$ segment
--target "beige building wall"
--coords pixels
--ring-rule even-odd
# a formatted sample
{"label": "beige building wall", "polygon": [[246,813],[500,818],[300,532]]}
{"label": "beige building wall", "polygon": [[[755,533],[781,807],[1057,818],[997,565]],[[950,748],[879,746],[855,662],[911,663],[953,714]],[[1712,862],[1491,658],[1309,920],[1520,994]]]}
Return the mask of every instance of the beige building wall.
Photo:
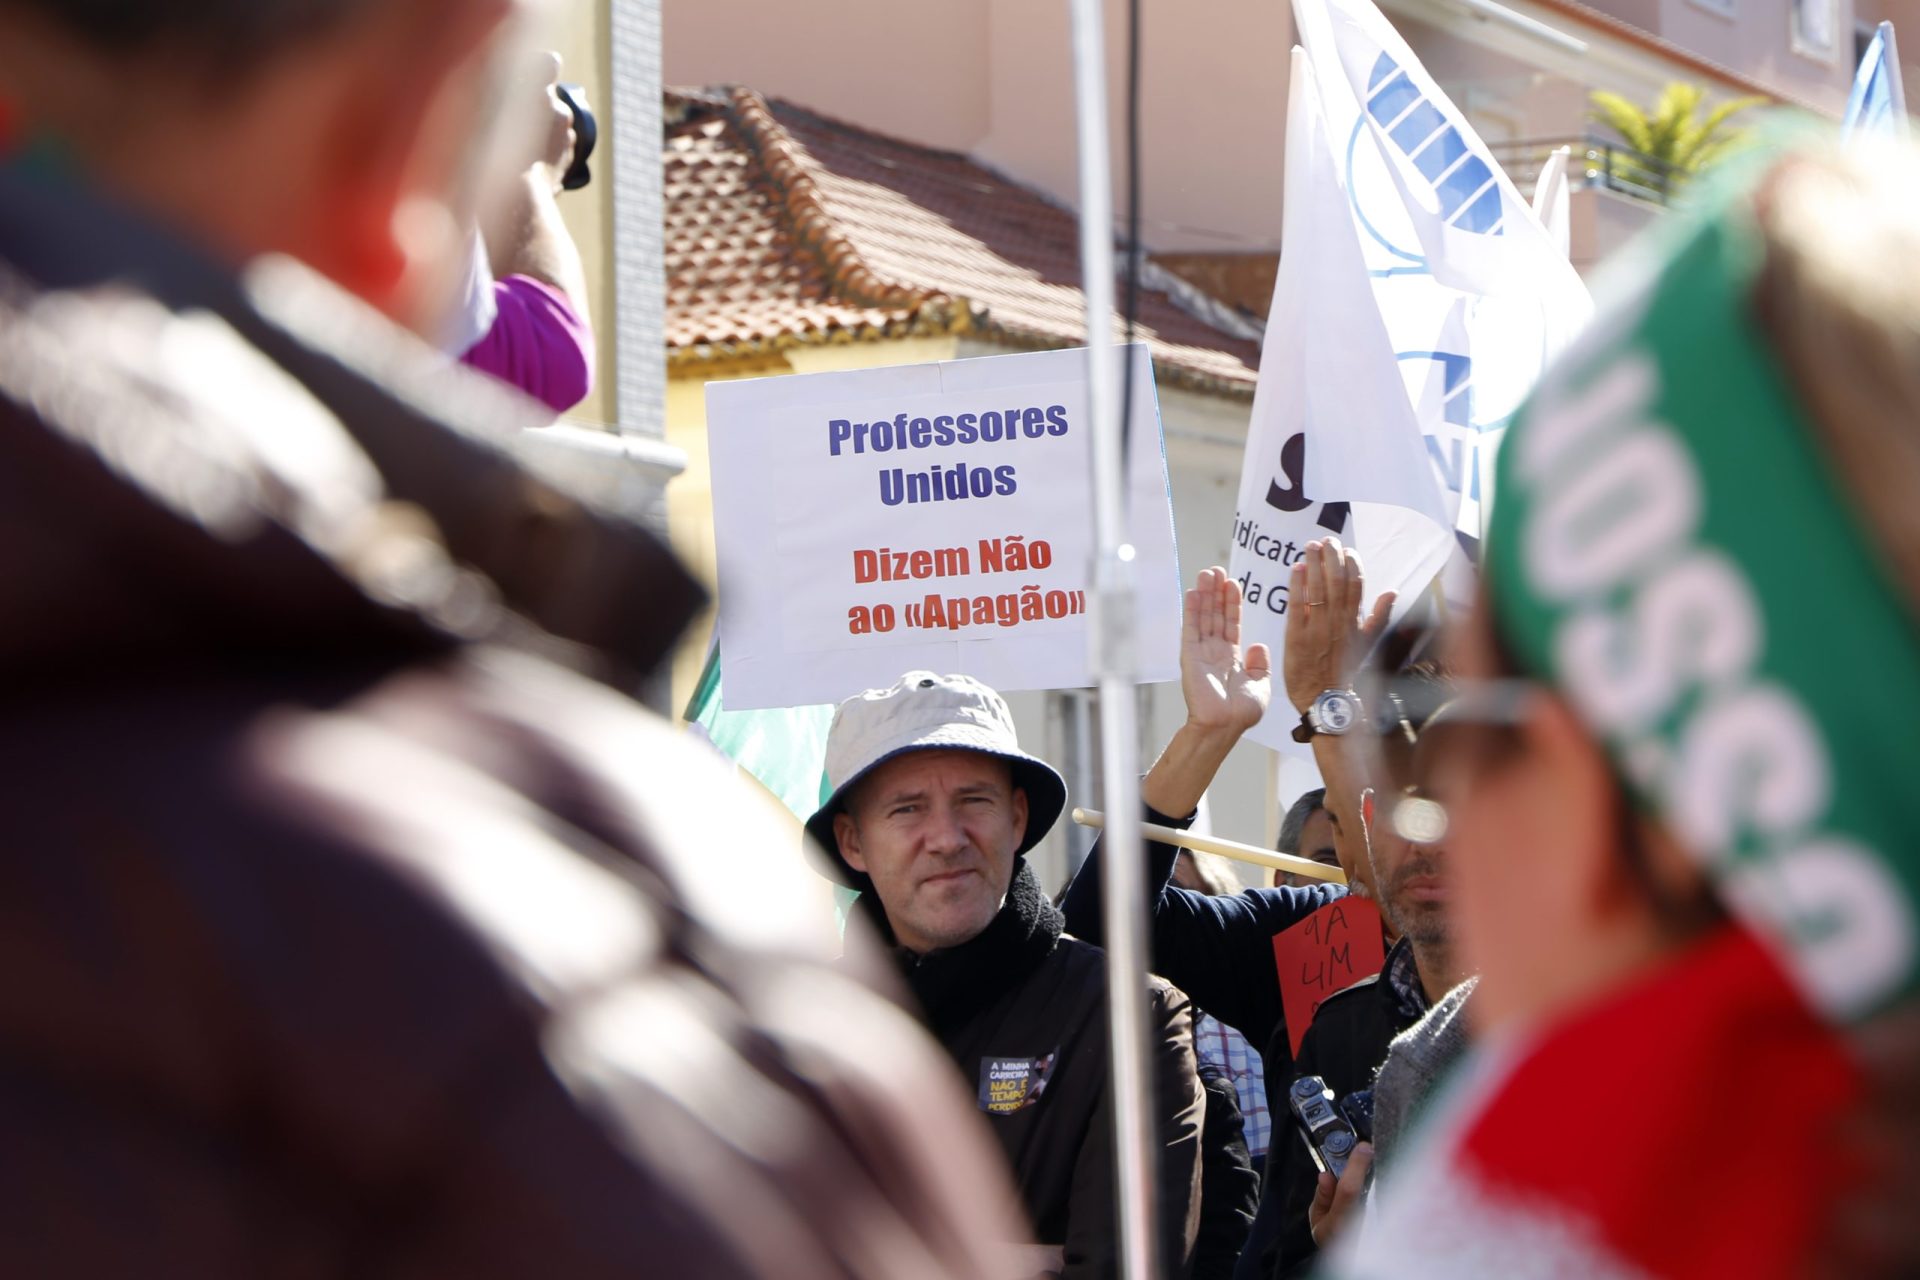
{"label": "beige building wall", "polygon": [[[1717,62],[1739,70],[1772,89],[1837,114],[1843,108],[1854,65],[1852,49],[1853,0],[1728,0],[1723,9],[1717,0],[1660,0],[1660,23],[1657,33]],[[1797,4],[1828,7],[1832,43],[1825,51],[1795,38],[1793,14]]]}
{"label": "beige building wall", "polygon": [[[1068,6],[1027,0],[973,0],[955,5],[902,4],[895,0],[817,0],[806,5],[750,0],[719,6],[700,0],[664,0],[665,74],[669,85],[740,83],[844,120],[930,146],[963,151],[1066,203],[1078,204]],[[1142,153],[1144,239],[1160,250],[1271,250],[1278,245],[1281,159],[1292,25],[1287,6],[1265,0],[1187,0],[1143,6]],[[1111,131],[1119,164],[1124,78],[1123,7],[1107,6]]]}
{"label": "beige building wall", "polygon": [[990,128],[987,75],[988,5],[982,0],[953,3],[902,3],[897,0],[810,0],[799,4],[760,0],[715,4],[708,0],[662,0],[665,83],[674,86],[742,84],[829,115],[938,148],[970,151]]}
{"label": "beige building wall", "polygon": [[[1158,251],[1272,251],[1279,243],[1289,55],[1294,35],[1289,7],[1266,0],[1185,0],[1178,4],[1142,4],[1141,132],[1142,240]],[[975,148],[976,157],[1068,204],[1078,205],[1077,154],[1068,7],[1062,3],[991,0],[990,64],[992,127]],[[1125,5],[1107,5],[1106,51],[1117,214],[1124,214]]]}

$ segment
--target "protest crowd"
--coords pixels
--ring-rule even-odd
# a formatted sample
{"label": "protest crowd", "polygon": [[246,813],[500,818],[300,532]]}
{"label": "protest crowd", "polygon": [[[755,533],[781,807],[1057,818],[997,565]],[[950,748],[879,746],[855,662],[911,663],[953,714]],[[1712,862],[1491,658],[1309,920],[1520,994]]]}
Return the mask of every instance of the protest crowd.
{"label": "protest crowd", "polygon": [[[1164,1278],[1920,1276],[1920,494],[1920,153],[1796,132],[1748,158],[1651,240],[1624,286],[1547,368],[1506,431],[1471,601],[1379,587],[1350,536],[1313,540],[1287,570],[1283,638],[1255,641],[1241,586],[1224,566],[1192,572],[1157,644],[1176,659],[1185,718],[1143,772],[1083,798],[1021,737],[994,682],[875,644],[834,712],[805,829],[700,742],[630,697],[692,622],[705,593],[659,539],[519,460],[515,439],[588,394],[595,350],[579,258],[554,202],[582,142],[551,56],[529,61],[514,0],[0,0],[0,999],[0,1277],[1118,1277],[1123,1147],[1109,1031],[1105,837],[1062,884],[1043,884],[1028,855],[1082,803],[1147,821],[1144,1004],[1154,1274]],[[1279,723],[1321,779],[1278,814],[1280,868],[1254,888],[1186,834],[1229,754],[1261,724]],[[795,446],[833,459],[995,441],[909,436],[901,418],[831,425]],[[1056,484],[1040,449],[1084,445],[1077,411],[1055,404],[1022,417],[1021,492]],[[1289,958],[1316,947],[1353,971],[1309,999]],[[1021,643],[1011,618],[948,653]],[[858,583],[892,589],[928,573],[868,570]]]}

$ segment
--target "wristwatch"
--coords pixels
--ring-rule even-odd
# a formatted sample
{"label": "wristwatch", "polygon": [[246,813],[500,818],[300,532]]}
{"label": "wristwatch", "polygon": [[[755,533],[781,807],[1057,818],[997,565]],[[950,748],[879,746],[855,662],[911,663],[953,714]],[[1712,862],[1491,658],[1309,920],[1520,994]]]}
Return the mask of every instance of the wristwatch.
{"label": "wristwatch", "polygon": [[1350,689],[1328,689],[1314,699],[1292,732],[1293,740],[1305,744],[1318,735],[1341,736],[1351,731],[1362,719],[1362,705],[1357,694]]}

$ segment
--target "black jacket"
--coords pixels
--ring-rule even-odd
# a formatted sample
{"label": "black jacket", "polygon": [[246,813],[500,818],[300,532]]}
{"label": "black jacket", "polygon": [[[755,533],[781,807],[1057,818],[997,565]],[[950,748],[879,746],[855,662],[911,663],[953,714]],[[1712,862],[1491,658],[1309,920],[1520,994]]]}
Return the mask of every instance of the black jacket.
{"label": "black jacket", "polygon": [[[1334,885],[1250,889],[1233,896],[1213,896],[1184,890],[1170,882],[1179,850],[1167,844],[1148,842],[1148,882],[1152,888],[1152,968],[1191,996],[1197,1006],[1261,1046],[1275,1145],[1281,1144],[1286,1090],[1293,1078],[1286,1072],[1289,1045],[1272,938],[1347,891]],[[1068,930],[1095,942],[1103,936],[1100,906],[1103,842],[1097,840],[1063,900]],[[1249,1247],[1276,1234],[1278,1205],[1264,1191]],[[1185,829],[1193,817],[1171,818],[1148,809],[1147,822]],[[1270,1151],[1268,1169],[1275,1163]]]}
{"label": "black jacket", "polygon": [[[1322,1076],[1338,1100],[1360,1090],[1370,1090],[1394,1038],[1418,1021],[1423,1010],[1409,1007],[1394,990],[1384,972],[1359,981],[1324,999],[1304,1035],[1285,1086],[1306,1075]],[[1289,1110],[1274,1116],[1275,1135],[1269,1161],[1271,1196],[1279,1201],[1281,1229],[1273,1274],[1280,1277],[1302,1276],[1309,1273],[1316,1250],[1309,1228],[1308,1213],[1317,1183],[1317,1170]],[[1408,945],[1404,940],[1396,943],[1388,963],[1405,952]]]}
{"label": "black jacket", "polygon": [[[1104,951],[1061,933],[1061,918],[1021,859],[1005,906],[983,933],[957,947],[918,956],[896,947],[897,957],[929,1027],[956,1063],[981,1113],[1004,1148],[1039,1243],[1063,1246],[1065,1277],[1109,1277],[1119,1272]],[[1199,1223],[1200,1137],[1204,1105],[1193,1052],[1191,1007],[1184,995],[1159,978],[1151,982],[1148,1024],[1154,1055],[1164,1275],[1184,1275]],[[860,900],[884,935],[887,926],[874,894]]]}
{"label": "black jacket", "polygon": [[1202,1136],[1202,1198],[1200,1224],[1190,1275],[1191,1280],[1230,1280],[1252,1225],[1259,1194],[1259,1179],[1249,1155],[1235,1087],[1229,1075],[1210,1063],[1200,1068],[1207,1106]]}

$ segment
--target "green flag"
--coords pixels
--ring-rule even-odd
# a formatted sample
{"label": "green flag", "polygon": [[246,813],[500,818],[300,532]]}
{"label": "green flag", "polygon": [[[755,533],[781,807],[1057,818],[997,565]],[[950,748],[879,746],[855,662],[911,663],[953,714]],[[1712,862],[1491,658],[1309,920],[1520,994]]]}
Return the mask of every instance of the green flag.
{"label": "green flag", "polygon": [[813,815],[830,793],[824,768],[826,740],[835,709],[828,705],[736,711],[723,708],[720,658],[717,644],[711,647],[700,680],[684,714],[689,726],[763,786],[803,822]]}
{"label": "green flag", "polygon": [[[705,667],[684,714],[690,731],[699,735],[777,798],[803,824],[831,794],[825,771],[825,748],[835,709],[830,705],[731,711],[723,707],[720,657],[717,643],[710,647]],[[836,885],[835,899],[841,923],[856,892]],[[796,847],[802,837],[795,831]]]}

